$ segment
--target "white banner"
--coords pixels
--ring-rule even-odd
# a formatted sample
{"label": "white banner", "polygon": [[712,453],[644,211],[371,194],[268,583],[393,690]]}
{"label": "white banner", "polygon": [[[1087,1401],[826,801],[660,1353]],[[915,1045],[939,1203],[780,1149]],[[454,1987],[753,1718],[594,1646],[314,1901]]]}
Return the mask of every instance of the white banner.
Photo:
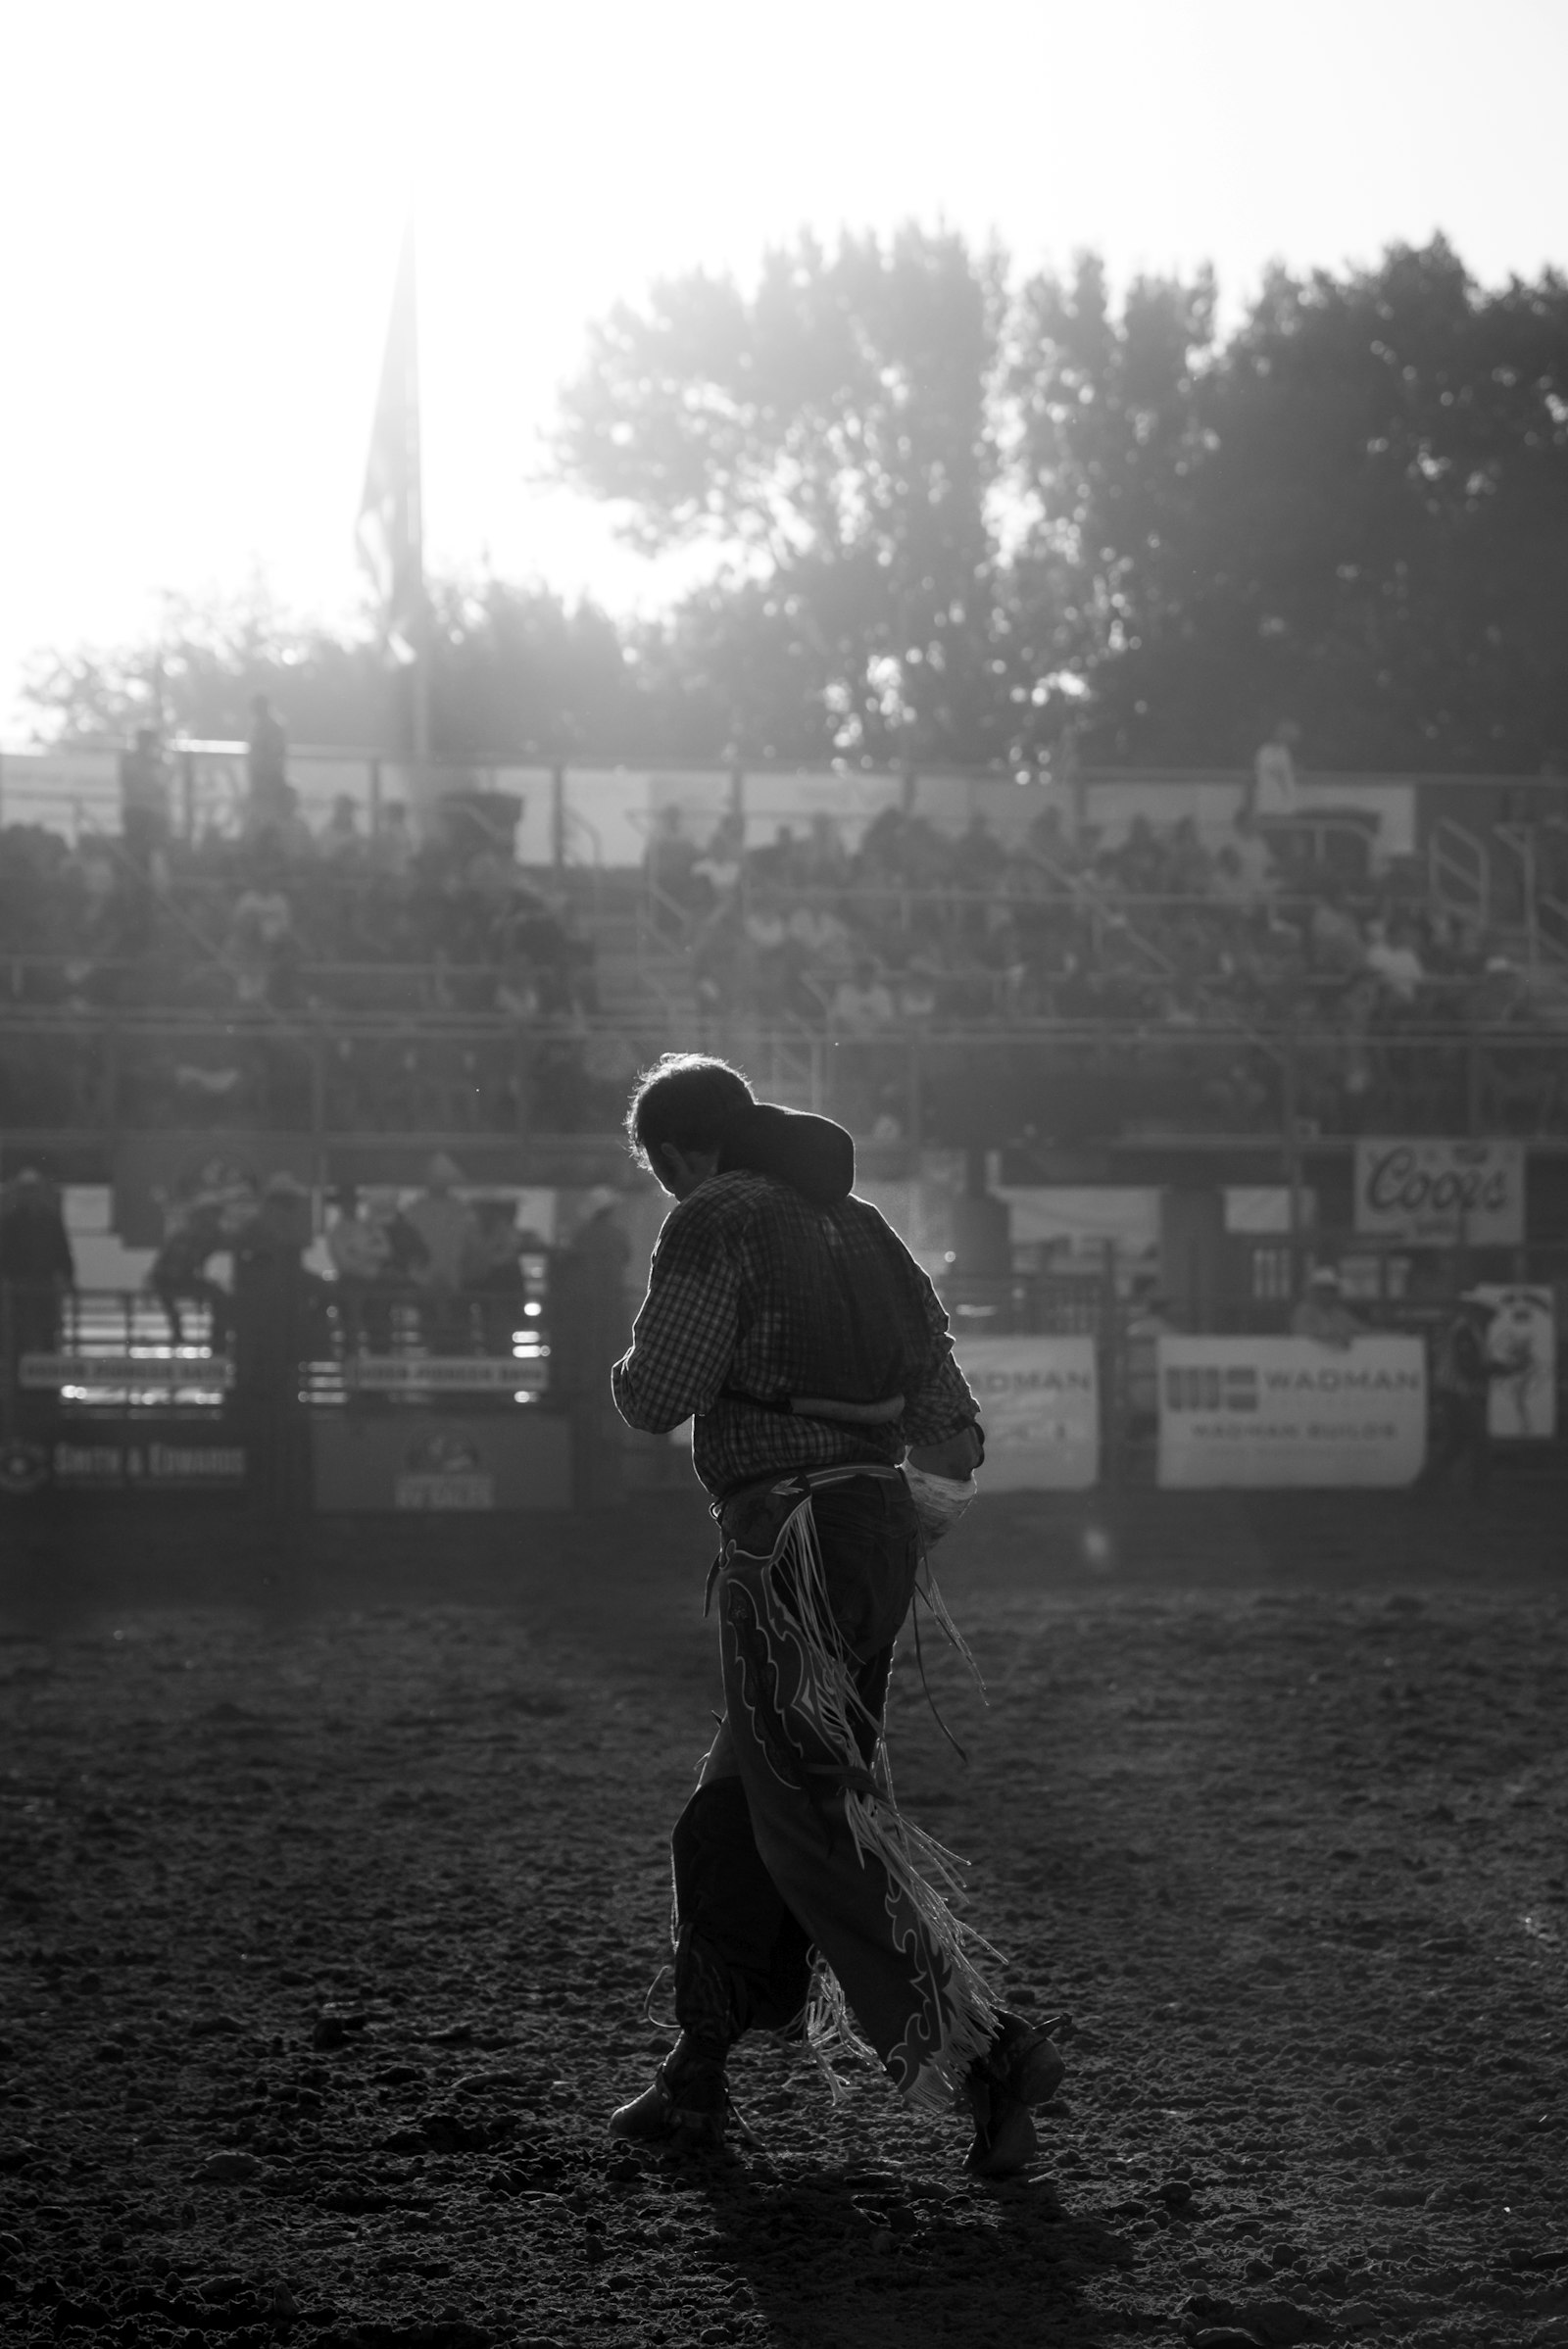
{"label": "white banner", "polygon": [[1096,1346],[1092,1336],[966,1338],[958,1354],[959,1367],[978,1399],[987,1454],[979,1476],[982,1491],[1088,1489],[1099,1481],[1100,1426]]}
{"label": "white banner", "polygon": [[1479,1292],[1492,1306],[1493,1317],[1484,1337],[1488,1357],[1504,1371],[1490,1384],[1488,1402],[1489,1431],[1494,1438],[1507,1440],[1551,1440],[1556,1434],[1556,1342],[1554,1294],[1549,1287],[1482,1284]]}
{"label": "white banner", "polygon": [[1354,1146],[1354,1231],[1419,1246],[1521,1246],[1525,1230],[1525,1158],[1523,1142],[1495,1140],[1398,1139],[1360,1137]]}
{"label": "white banner", "polygon": [[75,1387],[166,1393],[175,1389],[226,1392],[233,1380],[232,1364],[223,1356],[189,1356],[116,1354],[63,1354],[30,1352],[22,1354],[19,1366],[20,1384],[26,1390]]}
{"label": "white banner", "polygon": [[1167,1336],[1156,1339],[1159,1383],[1158,1484],[1166,1488],[1402,1486],[1412,1483],[1424,1462],[1426,1432],[1425,1349],[1418,1338],[1368,1336],[1342,1347],[1297,1338]]}

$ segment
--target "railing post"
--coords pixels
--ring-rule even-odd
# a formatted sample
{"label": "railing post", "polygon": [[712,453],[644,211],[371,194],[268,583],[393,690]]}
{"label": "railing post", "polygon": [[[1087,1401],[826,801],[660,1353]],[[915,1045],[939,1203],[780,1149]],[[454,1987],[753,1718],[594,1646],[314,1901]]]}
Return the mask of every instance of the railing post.
{"label": "railing post", "polygon": [[120,1120],[120,1101],[122,1069],[121,1031],[116,1023],[110,1022],[104,1032],[104,1058],[102,1081],[101,1112],[106,1132],[112,1140],[117,1132]]}
{"label": "railing post", "polygon": [[552,869],[558,886],[563,878],[566,860],[566,780],[564,763],[558,759],[551,767],[550,840]]}
{"label": "railing post", "polygon": [[1284,1153],[1288,1195],[1288,1229],[1291,1301],[1299,1294],[1299,1255],[1302,1226],[1302,1194],[1298,1098],[1298,1032],[1294,1018],[1284,1030],[1281,1068]]}
{"label": "railing post", "polygon": [[324,1192],[327,1176],[325,1038],[318,1028],[309,1037],[312,1155],[315,1190]]}

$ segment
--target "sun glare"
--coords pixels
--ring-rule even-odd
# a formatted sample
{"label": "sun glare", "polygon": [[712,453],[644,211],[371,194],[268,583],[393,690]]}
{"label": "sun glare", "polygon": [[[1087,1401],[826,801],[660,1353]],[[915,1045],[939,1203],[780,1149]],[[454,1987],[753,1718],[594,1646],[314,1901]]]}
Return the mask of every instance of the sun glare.
{"label": "sun glare", "polygon": [[763,247],[797,231],[945,218],[979,239],[996,232],[1026,267],[1096,246],[1118,273],[1216,261],[1230,292],[1245,290],[1271,253],[1331,266],[1443,225],[1481,274],[1538,268],[1565,242],[1548,107],[1568,19],[1518,1],[1492,13],[1517,35],[1508,103],[1488,120],[1437,9],[1315,7],[1264,17],[1220,0],[1182,13],[1143,0],[1109,20],[1048,1],[985,0],[956,26],[928,1],[754,14],[691,1],[672,10],[259,5],[14,11],[4,40],[12,107],[0,172],[10,235],[0,297],[11,341],[1,456],[9,557],[0,595],[0,702],[29,646],[122,633],[151,615],[158,593],[238,585],[259,565],[287,604],[340,615],[356,601],[352,529],[400,229],[412,200],[419,218],[429,546],[437,564],[480,562],[624,602],[659,591],[659,576],[615,545],[610,517],[540,480],[556,387],[578,364],[587,321],[663,272],[753,269]]}

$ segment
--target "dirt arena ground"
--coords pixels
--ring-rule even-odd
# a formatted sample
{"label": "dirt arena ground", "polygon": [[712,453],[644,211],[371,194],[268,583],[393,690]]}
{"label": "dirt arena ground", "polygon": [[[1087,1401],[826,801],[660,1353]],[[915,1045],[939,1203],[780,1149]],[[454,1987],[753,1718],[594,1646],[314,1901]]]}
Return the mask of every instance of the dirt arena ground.
{"label": "dirt arena ground", "polygon": [[1132,1496],[1101,1507],[1021,1495],[982,1504],[937,1561],[989,1682],[989,1710],[928,1640],[931,1680],[968,1764],[944,1745],[906,1658],[891,1724],[903,1801],[973,1863],[973,1918],[1007,1950],[1015,2001],[1071,2015],[1066,2087],[1043,2120],[1039,2173],[1000,2190],[964,2181],[962,2129],[907,2119],[869,2071],[832,2108],[808,2060],[765,2043],[741,2052],[734,2084],[758,2143],[717,2160],[630,2154],[603,2134],[609,2107],[644,2082],[662,2044],[643,2006],[667,1948],[666,1835],[707,1737],[718,1680],[700,1596],[710,1530],[696,1497],[656,1495],[622,1514],[516,1532],[409,1524],[290,1553],[217,1522],[117,1519],[0,1529],[0,2340],[477,2349],[479,2344],[985,2344],[1568,2343],[1568,1544],[1556,1494],[1505,1492],[1490,1513],[1389,1496]]}

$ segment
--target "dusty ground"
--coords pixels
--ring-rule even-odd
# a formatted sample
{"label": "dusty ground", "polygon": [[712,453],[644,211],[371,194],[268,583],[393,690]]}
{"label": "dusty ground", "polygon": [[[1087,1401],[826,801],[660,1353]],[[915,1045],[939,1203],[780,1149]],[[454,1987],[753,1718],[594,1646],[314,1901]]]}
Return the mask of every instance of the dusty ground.
{"label": "dusty ground", "polygon": [[608,2107],[644,2081],[662,2043],[641,2013],[666,1945],[665,1835],[705,1738],[717,1677],[699,1604],[708,1524],[696,1502],[662,1495],[620,1518],[532,1527],[499,1559],[470,1529],[410,1527],[289,1561],[215,1521],[172,1533],[127,1515],[77,1531],[1,1528],[0,1983],[0,2339],[192,2344],[899,2343],[1568,2341],[1568,1548],[1550,1492],[1505,1495],[1490,1518],[1394,1499],[1130,1497],[1097,1529],[1079,1504],[1015,1497],[977,1510],[938,1562],[991,1684],[985,1712],[945,1655],[931,1674],[969,1766],[950,1755],[906,1671],[894,1700],[894,1759],[905,1803],[974,1861],[974,1918],[1010,1951],[1016,1999],[1072,2011],[1068,2079],[1032,2181],[997,2191],[963,2181],[961,2130],[907,2121],[869,2073],[833,2111],[805,2061],[763,2044],[737,2061],[736,2091],[760,2144],[720,2162],[631,2156],[602,2134]]}

